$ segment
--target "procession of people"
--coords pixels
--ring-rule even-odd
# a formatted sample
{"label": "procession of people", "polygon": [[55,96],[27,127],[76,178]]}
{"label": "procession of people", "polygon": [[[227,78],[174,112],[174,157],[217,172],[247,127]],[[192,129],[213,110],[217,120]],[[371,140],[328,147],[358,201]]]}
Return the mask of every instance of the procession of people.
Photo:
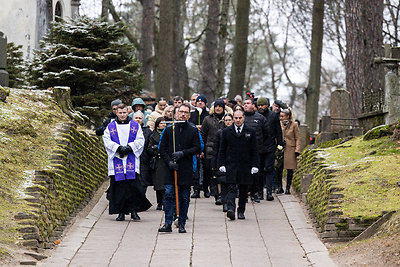
{"label": "procession of people", "polygon": [[[145,194],[151,194],[146,188],[153,186],[157,200],[156,210],[162,210],[165,214],[165,222],[157,231],[164,233],[172,231],[172,226],[175,221],[180,233],[187,233],[185,228],[190,198],[201,198],[201,190],[205,198],[214,197],[215,205],[221,205],[229,220],[244,219],[247,200],[260,204],[261,200],[274,201],[273,194],[289,194],[294,171],[297,167],[297,158],[300,153],[300,144],[298,124],[294,119],[293,110],[280,100],[275,100],[271,106],[269,99],[263,97],[255,98],[250,94],[243,101],[240,95],[233,99],[219,98],[208,106],[206,97],[201,94],[193,94],[189,102],[177,95],[169,101],[162,97],[151,107],[140,98],[135,98],[132,102],[132,112],[118,99],[111,102],[112,111],[100,127],[96,130],[96,134],[103,137],[104,144],[108,157],[108,174],[110,178],[110,185],[106,192],[109,203],[109,214],[118,214],[116,221],[124,221],[128,213],[134,221],[141,221],[138,213],[149,209],[151,205]],[[282,179],[283,168],[287,170],[286,190],[283,190]]]}

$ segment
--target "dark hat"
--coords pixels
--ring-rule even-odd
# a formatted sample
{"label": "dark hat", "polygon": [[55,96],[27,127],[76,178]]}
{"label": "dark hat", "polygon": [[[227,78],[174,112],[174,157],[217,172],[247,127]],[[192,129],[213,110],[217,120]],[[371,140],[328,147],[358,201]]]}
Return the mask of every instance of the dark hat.
{"label": "dark hat", "polygon": [[204,102],[205,103],[207,103],[207,100],[204,94],[199,95],[196,99],[196,102],[200,101],[200,100]]}
{"label": "dark hat", "polygon": [[287,109],[288,108],[287,104],[283,102],[280,100],[275,100],[274,103],[275,104],[279,106],[279,107],[283,109]]}
{"label": "dark hat", "polygon": [[263,97],[259,97],[257,100],[257,106],[264,105],[265,105],[269,106],[269,102],[267,98]]}
{"label": "dark hat", "polygon": [[114,106],[119,106],[117,105],[122,104],[122,101],[119,99],[115,99],[117,100],[113,100],[111,103],[111,108]]}
{"label": "dark hat", "polygon": [[225,102],[221,99],[216,99],[218,100],[215,100],[214,104],[214,108],[215,106],[219,106],[223,108],[224,110],[225,106]]}

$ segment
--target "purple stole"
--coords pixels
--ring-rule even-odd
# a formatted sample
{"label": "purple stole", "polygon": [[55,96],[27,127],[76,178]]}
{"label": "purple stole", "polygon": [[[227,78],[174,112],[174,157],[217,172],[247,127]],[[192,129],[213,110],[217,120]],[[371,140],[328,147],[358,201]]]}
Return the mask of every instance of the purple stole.
{"label": "purple stole", "polygon": [[[135,156],[133,153],[129,153],[127,158],[126,167],[126,176],[125,178],[123,163],[122,159],[118,158],[119,157],[114,157],[113,162],[114,166],[115,180],[120,181],[127,179],[136,179],[135,172]],[[129,126],[130,130],[128,139],[128,143],[133,142],[136,138],[138,127],[140,127],[136,121],[130,120]],[[120,142],[116,126],[116,122],[113,121],[107,125],[110,133],[111,140],[116,143],[120,145]]]}

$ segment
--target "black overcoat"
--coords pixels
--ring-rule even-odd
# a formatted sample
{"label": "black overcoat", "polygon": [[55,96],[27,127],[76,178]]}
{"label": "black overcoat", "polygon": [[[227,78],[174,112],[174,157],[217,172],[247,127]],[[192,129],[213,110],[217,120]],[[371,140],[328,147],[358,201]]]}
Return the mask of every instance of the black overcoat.
{"label": "black overcoat", "polygon": [[147,148],[149,141],[150,136],[152,133],[151,129],[147,126],[142,125],[142,129],[145,140],[144,148],[142,153],[140,156],[140,175],[141,181],[144,186],[151,186],[152,184],[152,180],[150,166],[150,160],[151,158],[146,148]]}
{"label": "black overcoat", "polygon": [[259,157],[257,149],[257,143],[256,134],[254,130],[246,125],[245,123],[239,136],[238,136],[234,127],[234,124],[226,128],[222,132],[220,150],[218,156],[218,167],[225,166],[226,168],[226,183],[246,184],[251,185],[253,182],[253,178],[251,174],[251,168],[255,167],[259,168]]}
{"label": "black overcoat", "polygon": [[[191,125],[187,122],[183,123],[175,123],[175,151],[183,151],[184,157],[177,161],[179,168],[177,172],[178,176],[178,185],[193,185],[193,155],[201,153],[201,146],[199,132],[195,126]],[[173,127],[171,124],[162,132],[159,151],[161,156],[167,165],[172,160],[171,156],[174,151],[173,140]],[[169,169],[164,178],[164,183],[170,185],[174,185],[174,171]]]}
{"label": "black overcoat", "polygon": [[154,190],[163,190],[164,188],[164,176],[169,170],[167,165],[166,165],[164,160],[162,159],[158,149],[158,147],[161,134],[156,130],[154,130],[150,137],[147,149],[148,154],[153,158],[153,169],[151,170],[152,176],[152,181],[154,186]]}

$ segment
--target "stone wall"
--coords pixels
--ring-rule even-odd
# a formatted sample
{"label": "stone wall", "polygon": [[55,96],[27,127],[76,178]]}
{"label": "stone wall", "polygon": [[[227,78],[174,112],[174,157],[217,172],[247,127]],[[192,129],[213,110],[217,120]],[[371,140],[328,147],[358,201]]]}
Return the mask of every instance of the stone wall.
{"label": "stone wall", "polygon": [[309,149],[303,152],[299,158],[298,168],[294,175],[293,182],[293,186],[297,193],[301,194],[301,198],[307,205],[310,217],[312,218],[314,226],[324,241],[329,242],[335,242],[350,241],[361,233],[379,218],[351,218],[344,215],[341,209],[341,205],[343,196],[340,192],[344,189],[337,186],[335,178],[336,170],[324,164],[324,159],[321,155],[320,151],[322,147],[327,147],[336,145],[340,143],[342,139],[337,139],[322,144],[319,148],[313,149]]}
{"label": "stone wall", "polygon": [[26,194],[31,196],[25,199],[29,204],[30,209],[19,213],[15,217],[21,227],[19,231],[23,240],[22,243],[25,247],[38,249],[47,248],[52,248],[57,240],[61,235],[64,228],[77,212],[86,205],[98,187],[104,182],[107,177],[107,162],[106,155],[103,144],[100,138],[96,136],[90,136],[85,132],[77,130],[76,124],[66,124],[60,131],[57,141],[58,145],[54,150],[51,160],[51,166],[45,170],[36,170],[33,182],[35,184],[26,189]]}

